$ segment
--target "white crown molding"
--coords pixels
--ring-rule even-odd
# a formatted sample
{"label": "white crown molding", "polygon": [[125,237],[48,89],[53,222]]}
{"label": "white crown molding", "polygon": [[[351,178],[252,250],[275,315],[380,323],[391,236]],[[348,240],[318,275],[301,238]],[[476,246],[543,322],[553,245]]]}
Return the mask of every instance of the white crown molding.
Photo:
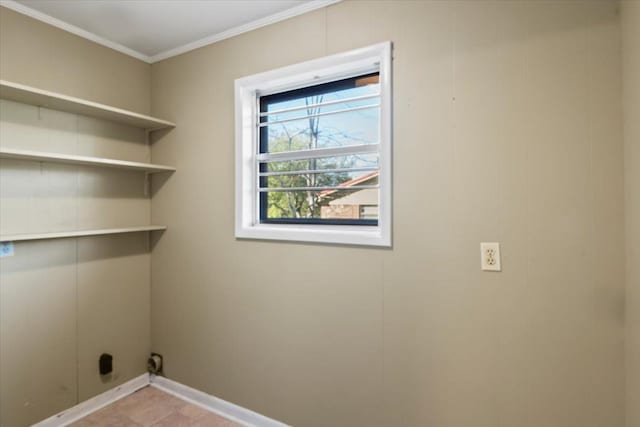
{"label": "white crown molding", "polygon": [[341,0],[314,0],[286,10],[227,30],[163,52],[150,56],[144,54],[120,44],[109,40],[95,34],[33,9],[19,3],[14,0],[0,0],[0,5],[7,8],[76,35],[148,63],[153,63],[179,55],[222,40],[272,24],[340,2]]}
{"label": "white crown molding", "polygon": [[148,63],[152,63],[150,57],[118,43],[113,42],[95,34],[33,9],[19,3],[13,0],[0,0],[0,6],[2,6],[35,19],[94,42]]}
{"label": "white crown molding", "polygon": [[153,63],[194,50],[201,47],[230,38],[243,33],[247,32],[272,24],[328,6],[339,2],[343,0],[313,0],[308,2],[286,10],[227,30],[163,52],[155,55],[151,56],[151,63]]}

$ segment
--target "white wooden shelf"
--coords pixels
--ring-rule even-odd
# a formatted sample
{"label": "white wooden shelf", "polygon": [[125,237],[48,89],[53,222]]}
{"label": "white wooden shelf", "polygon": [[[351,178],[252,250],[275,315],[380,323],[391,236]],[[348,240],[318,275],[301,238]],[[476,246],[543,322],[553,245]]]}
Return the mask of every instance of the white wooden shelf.
{"label": "white wooden shelf", "polygon": [[141,171],[151,174],[165,172],[173,172],[177,170],[174,167],[152,164],[102,158],[51,153],[34,151],[0,148],[0,159],[10,159],[57,163],[92,166]]}
{"label": "white wooden shelf", "polygon": [[125,228],[101,229],[47,233],[24,234],[4,235],[0,236],[0,242],[12,242],[36,240],[44,240],[81,237],[117,234],[141,232],[160,231],[167,230],[166,226],[149,225],[151,226],[129,227]]}
{"label": "white wooden shelf", "polygon": [[22,103],[88,116],[146,129],[150,131],[175,127],[174,123],[164,120],[114,107],[52,92],[0,79],[0,98]]}

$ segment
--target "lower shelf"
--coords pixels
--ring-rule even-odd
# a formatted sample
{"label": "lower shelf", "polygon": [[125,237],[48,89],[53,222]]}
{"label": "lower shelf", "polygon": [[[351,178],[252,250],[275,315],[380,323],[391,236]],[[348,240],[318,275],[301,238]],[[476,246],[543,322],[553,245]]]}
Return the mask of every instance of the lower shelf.
{"label": "lower shelf", "polygon": [[149,225],[149,226],[130,227],[124,228],[100,229],[76,231],[72,231],[49,233],[24,234],[4,235],[0,235],[0,242],[11,242],[35,240],[42,240],[68,238],[82,237],[103,235],[129,233],[139,232],[160,231],[167,230],[166,226]]}

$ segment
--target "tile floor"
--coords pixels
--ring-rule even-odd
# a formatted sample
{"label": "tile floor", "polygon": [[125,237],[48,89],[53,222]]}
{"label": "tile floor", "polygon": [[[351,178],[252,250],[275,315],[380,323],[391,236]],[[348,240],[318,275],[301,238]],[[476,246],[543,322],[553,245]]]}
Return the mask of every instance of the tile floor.
{"label": "tile floor", "polygon": [[72,424],[71,427],[94,427],[99,426],[112,427],[240,427],[240,425],[221,416],[189,403],[153,387],[148,386]]}

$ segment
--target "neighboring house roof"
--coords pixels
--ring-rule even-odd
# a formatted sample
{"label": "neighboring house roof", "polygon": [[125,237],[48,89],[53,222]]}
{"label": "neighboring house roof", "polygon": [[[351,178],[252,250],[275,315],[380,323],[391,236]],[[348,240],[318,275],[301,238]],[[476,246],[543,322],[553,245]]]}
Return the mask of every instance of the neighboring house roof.
{"label": "neighboring house roof", "polygon": [[354,192],[346,196],[341,198],[337,198],[329,202],[329,205],[335,206],[336,205],[378,205],[378,189],[364,189],[359,191]]}
{"label": "neighboring house roof", "polygon": [[[375,179],[377,179],[379,175],[379,171],[374,171],[369,173],[344,182],[338,185],[340,187],[344,187],[346,188],[355,186],[359,184],[364,184],[368,181]],[[342,191],[339,189],[332,190],[325,190],[320,192],[319,195],[321,198],[337,192]]]}

